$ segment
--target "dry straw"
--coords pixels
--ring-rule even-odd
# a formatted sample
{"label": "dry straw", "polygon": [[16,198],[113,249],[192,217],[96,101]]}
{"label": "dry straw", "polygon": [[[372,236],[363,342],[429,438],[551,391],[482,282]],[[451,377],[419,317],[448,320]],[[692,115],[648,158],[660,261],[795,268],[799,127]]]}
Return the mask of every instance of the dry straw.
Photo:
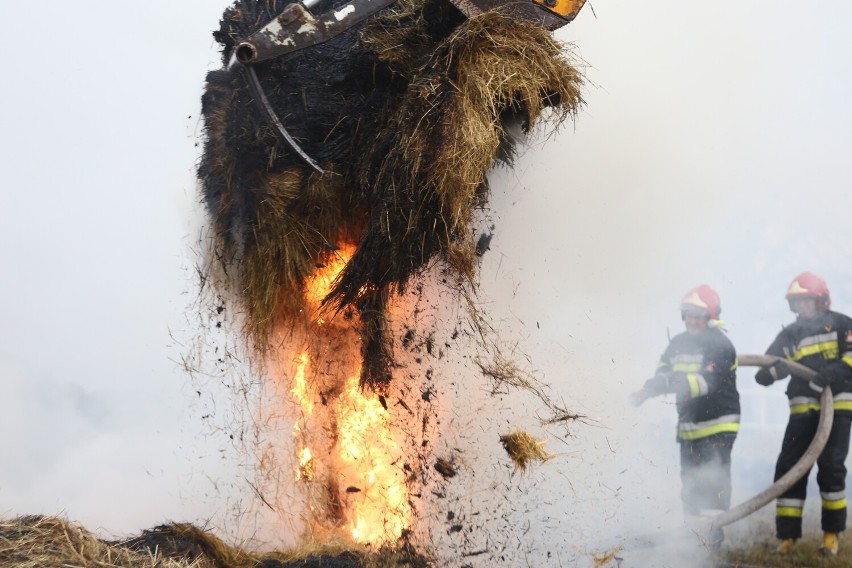
{"label": "dry straw", "polygon": [[23,568],[41,568],[49,566],[61,566],[95,568],[203,568],[204,565],[163,558],[161,554],[139,553],[123,547],[112,546],[98,539],[80,526],[53,517],[28,516],[0,522],[0,566]]}
{"label": "dry straw", "polygon": [[548,452],[544,448],[545,441],[537,439],[530,434],[524,431],[519,430],[512,433],[500,436],[500,440],[509,456],[515,464],[516,468],[525,471],[530,464],[534,461],[544,462],[556,456]]}
{"label": "dry straw", "polygon": [[164,525],[145,531],[139,536],[120,541],[102,541],[81,526],[56,517],[25,516],[9,520],[0,520],[0,566],[22,568],[64,567],[69,568],[292,568],[308,566],[322,566],[326,568],[389,568],[401,566],[424,568],[429,565],[426,558],[416,552],[406,543],[394,548],[387,547],[376,551],[333,540],[320,544],[307,544],[290,551],[259,554],[228,545],[208,532],[189,524],[176,524]]}

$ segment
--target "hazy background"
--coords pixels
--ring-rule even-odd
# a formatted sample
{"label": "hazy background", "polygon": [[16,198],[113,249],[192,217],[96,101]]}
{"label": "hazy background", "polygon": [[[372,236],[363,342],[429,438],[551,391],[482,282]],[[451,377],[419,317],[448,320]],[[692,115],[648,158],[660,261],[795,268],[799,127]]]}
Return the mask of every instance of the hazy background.
{"label": "hazy background", "polygon": [[[740,353],[762,352],[790,315],[783,297],[788,282],[803,269],[827,278],[837,311],[852,313],[852,230],[849,223],[852,75],[852,7],[837,3],[805,10],[800,3],[747,1],[713,10],[670,0],[648,3],[617,1],[587,5],[575,22],[557,32],[587,64],[586,108],[555,136],[534,140],[513,171],[495,171],[491,212],[497,230],[481,269],[482,301],[569,407],[590,417],[590,423],[570,427],[573,437],[550,448],[561,455],[516,486],[542,521],[540,538],[569,557],[612,543],[613,526],[628,527],[649,510],[679,510],[673,406],[657,400],[634,411],[624,398],[650,375],[668,337],[681,330],[677,301],[686,290],[704,281],[718,289],[731,338]],[[211,33],[227,3],[150,1],[141,9],[101,1],[43,6],[18,3],[8,9],[6,77],[0,107],[2,172],[0,380],[0,514],[60,513],[109,534],[127,534],[170,520],[204,521],[221,513],[221,497],[236,466],[227,459],[227,441],[210,435],[180,363],[193,328],[194,250],[202,217],[193,175],[200,144],[199,103],[205,72],[220,65]],[[751,369],[739,374],[744,426],[734,451],[736,501],[769,482],[787,411],[782,386],[767,390],[754,386]],[[534,428],[535,405],[512,409],[513,425]]]}

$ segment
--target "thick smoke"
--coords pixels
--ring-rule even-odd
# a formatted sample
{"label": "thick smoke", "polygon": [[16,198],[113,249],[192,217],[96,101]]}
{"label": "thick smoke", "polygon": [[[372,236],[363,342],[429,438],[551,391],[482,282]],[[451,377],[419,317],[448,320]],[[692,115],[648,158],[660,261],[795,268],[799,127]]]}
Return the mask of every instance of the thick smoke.
{"label": "thick smoke", "polygon": [[[703,281],[719,290],[730,336],[738,352],[761,352],[791,315],[782,299],[785,286],[796,273],[809,269],[827,278],[838,311],[852,313],[852,243],[847,232],[850,136],[850,6],[808,11],[799,4],[746,2],[715,11],[683,2],[638,3],[621,0],[588,6],[559,36],[575,42],[590,67],[586,109],[575,124],[547,141],[534,141],[512,172],[497,171],[492,180],[493,236],[480,268],[481,298],[497,325],[512,333],[533,367],[570,409],[589,417],[583,422],[547,430],[540,428],[534,398],[491,398],[481,383],[458,382],[460,395],[476,399],[462,416],[499,416],[501,429],[455,418],[460,434],[446,436],[446,455],[485,440],[481,457],[469,460],[477,476],[455,514],[473,511],[495,482],[512,497],[510,558],[545,558],[548,565],[593,564],[593,556],[624,546],[622,565],[651,565],[626,555],[630,537],[665,530],[681,522],[673,404],[660,399],[633,410],[625,397],[650,375],[668,337],[682,329],[676,303],[682,292]],[[174,3],[154,3],[119,27],[120,9],[82,11],[70,4],[45,19],[42,6],[16,3],[9,21],[39,21],[45,43],[30,43],[28,26],[10,26],[10,43],[31,46],[31,57],[10,59],[10,76],[26,77],[30,88],[6,91],[6,218],[0,245],[8,266],[1,283],[7,324],[1,333],[6,394],[2,425],[19,436],[0,470],[0,496],[11,514],[63,512],[90,527],[128,533],[171,519],[200,521],[239,537],[232,523],[217,524],[243,496],[240,464],[224,431],[192,439],[197,423],[221,398],[200,399],[185,383],[168,329],[178,335],[188,327],[183,315],[182,274],[163,268],[181,262],[197,149],[196,117],[204,68],[219,65],[209,33],[223,7],[197,2],[179,10]],[[787,412],[782,387],[757,388],[748,368],[739,370],[744,425],[732,453],[735,504],[769,483]],[[495,438],[505,427],[522,426],[543,437],[557,457],[524,475],[514,474]],[[156,77],[143,104],[128,112],[127,101],[138,98],[141,77]],[[40,70],[60,49],[68,64],[49,74]],[[93,85],[104,85],[103,68],[110,68],[109,93],[93,97]],[[24,476],[20,463],[40,464],[40,475]],[[29,417],[14,413],[12,399],[31,410]],[[56,451],[57,432],[75,437]],[[440,537],[464,542],[464,530]],[[233,391],[215,377],[224,397]],[[806,510],[806,527],[818,524]]]}

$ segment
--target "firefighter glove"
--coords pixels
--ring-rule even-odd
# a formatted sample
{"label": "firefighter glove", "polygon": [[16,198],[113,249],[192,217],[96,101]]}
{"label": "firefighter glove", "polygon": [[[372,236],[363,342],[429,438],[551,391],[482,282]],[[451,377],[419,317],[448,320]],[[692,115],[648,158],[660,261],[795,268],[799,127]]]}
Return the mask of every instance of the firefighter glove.
{"label": "firefighter glove", "polygon": [[648,394],[644,390],[640,390],[630,394],[628,398],[629,401],[632,406],[637,407],[641,406],[648,397]]}
{"label": "firefighter glove", "polygon": [[666,375],[656,375],[646,381],[642,389],[649,397],[663,394],[668,391],[668,381]]}
{"label": "firefighter glove", "polygon": [[776,381],[786,378],[790,375],[789,367],[785,361],[781,359],[778,359],[766,367],[760,369],[755,376],[756,382],[764,386],[769,386]]}
{"label": "firefighter glove", "polygon": [[756,373],[755,377],[755,381],[759,384],[763,386],[771,386],[775,381],[775,380],[767,369],[762,368]]}
{"label": "firefighter glove", "polygon": [[778,359],[768,367],[768,371],[775,381],[781,380],[787,378],[790,374],[790,370],[788,364],[784,360]]}
{"label": "firefighter glove", "polygon": [[825,387],[830,385],[831,381],[830,376],[822,372],[818,372],[815,377],[811,380],[809,384],[810,388],[818,393],[822,393]]}

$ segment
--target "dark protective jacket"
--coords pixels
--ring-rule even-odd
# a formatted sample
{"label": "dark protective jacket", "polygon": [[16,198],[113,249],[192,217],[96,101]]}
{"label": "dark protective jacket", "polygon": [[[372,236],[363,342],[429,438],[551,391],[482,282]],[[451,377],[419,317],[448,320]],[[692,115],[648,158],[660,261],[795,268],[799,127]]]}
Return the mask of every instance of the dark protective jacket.
{"label": "dark protective jacket", "polygon": [[[835,412],[848,414],[852,414],[852,318],[833,311],[827,311],[811,319],[800,318],[782,330],[767,350],[767,354],[783,357],[801,364],[816,371],[829,379],[834,398]],[[791,414],[801,414],[820,408],[819,399],[820,393],[813,389],[806,380],[792,375],[786,391],[790,404]]]}
{"label": "dark protective jacket", "polygon": [[740,410],[739,394],[736,387],[736,352],[731,342],[719,328],[711,327],[700,334],[692,335],[684,332],[674,337],[661,357],[657,370],[657,376],[665,376],[669,391],[677,393],[678,425],[678,441],[694,440],[725,432],[739,432]]}

